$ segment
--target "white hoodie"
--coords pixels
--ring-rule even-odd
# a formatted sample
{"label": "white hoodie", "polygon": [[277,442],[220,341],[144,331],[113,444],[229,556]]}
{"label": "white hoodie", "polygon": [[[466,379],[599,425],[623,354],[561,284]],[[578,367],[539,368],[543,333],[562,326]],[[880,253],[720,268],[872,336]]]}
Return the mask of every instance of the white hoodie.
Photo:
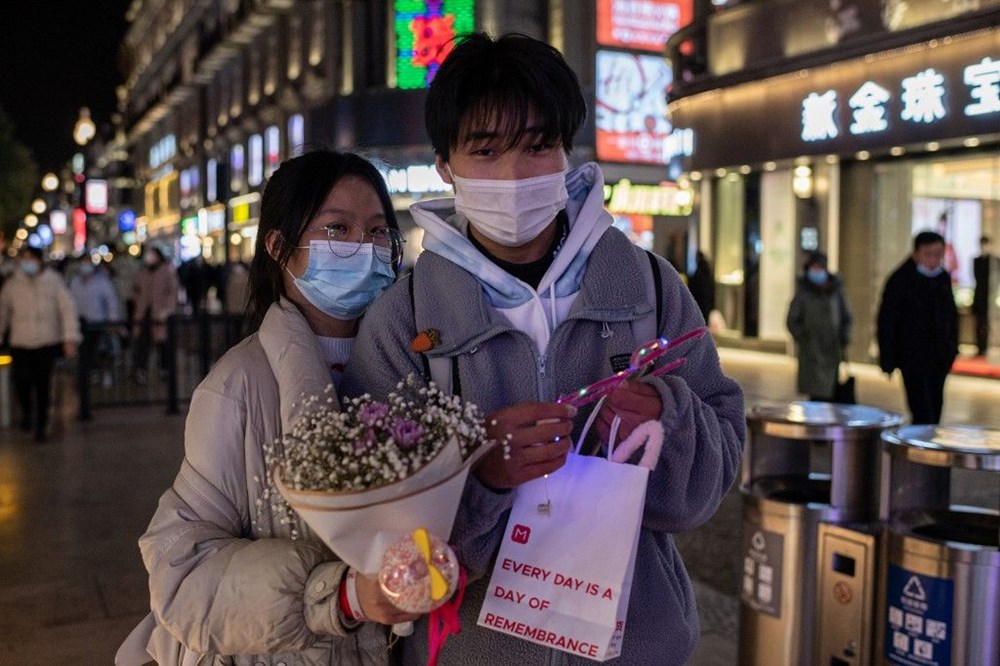
{"label": "white hoodie", "polygon": [[540,353],[544,354],[551,333],[567,315],[579,291],[581,279],[591,251],[612,222],[611,216],[604,208],[604,184],[603,175],[597,163],[587,163],[567,173],[566,182],[569,198],[565,208],[569,222],[569,233],[536,290],[505,271],[480,252],[468,238],[467,230],[470,220],[455,211],[454,198],[432,200],[411,205],[410,210],[417,225],[424,230],[423,248],[450,260],[477,277],[490,303],[510,321],[511,325],[530,335],[535,341]]}

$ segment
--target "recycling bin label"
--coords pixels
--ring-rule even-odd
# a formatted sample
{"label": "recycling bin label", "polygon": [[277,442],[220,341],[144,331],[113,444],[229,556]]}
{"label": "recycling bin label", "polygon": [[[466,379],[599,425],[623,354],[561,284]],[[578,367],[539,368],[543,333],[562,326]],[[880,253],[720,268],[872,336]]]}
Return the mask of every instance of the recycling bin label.
{"label": "recycling bin label", "polygon": [[951,643],[954,584],[952,580],[927,576],[890,564],[888,568],[887,593],[887,615],[885,619],[885,656],[888,663],[906,666],[951,666]]}
{"label": "recycling bin label", "polygon": [[777,617],[781,615],[781,590],[784,538],[782,534],[758,529],[744,527],[744,540],[743,581],[741,591],[741,601],[753,610]]}

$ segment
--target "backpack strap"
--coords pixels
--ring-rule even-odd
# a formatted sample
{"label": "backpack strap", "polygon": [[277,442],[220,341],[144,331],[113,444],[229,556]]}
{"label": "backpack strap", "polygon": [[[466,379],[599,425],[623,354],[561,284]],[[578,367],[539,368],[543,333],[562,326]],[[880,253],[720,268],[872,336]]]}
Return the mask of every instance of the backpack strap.
{"label": "backpack strap", "polygon": [[657,260],[656,255],[635,245],[636,252],[646,254],[646,261],[639,259],[640,269],[643,275],[647,298],[647,302],[655,303],[654,309],[642,317],[632,322],[633,336],[637,344],[643,344],[658,337],[659,331],[659,324],[662,317],[663,301],[661,272]]}
{"label": "backpack strap", "polygon": [[[458,369],[457,357],[429,356],[425,353],[420,353],[424,382],[432,382],[445,394],[461,395],[461,387]],[[415,264],[408,277],[408,291],[414,318],[415,330],[421,331],[421,317],[418,315],[414,290],[415,275],[417,268]]]}

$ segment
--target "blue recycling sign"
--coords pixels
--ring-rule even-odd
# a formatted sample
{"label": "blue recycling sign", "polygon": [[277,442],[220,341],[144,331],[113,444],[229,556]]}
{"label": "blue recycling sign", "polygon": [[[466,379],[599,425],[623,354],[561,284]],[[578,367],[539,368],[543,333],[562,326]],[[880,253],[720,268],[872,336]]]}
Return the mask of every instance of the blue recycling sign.
{"label": "blue recycling sign", "polygon": [[888,663],[904,666],[951,666],[951,641],[954,598],[954,584],[952,580],[922,575],[891,564],[888,568],[887,595],[887,614],[885,620],[885,656]]}

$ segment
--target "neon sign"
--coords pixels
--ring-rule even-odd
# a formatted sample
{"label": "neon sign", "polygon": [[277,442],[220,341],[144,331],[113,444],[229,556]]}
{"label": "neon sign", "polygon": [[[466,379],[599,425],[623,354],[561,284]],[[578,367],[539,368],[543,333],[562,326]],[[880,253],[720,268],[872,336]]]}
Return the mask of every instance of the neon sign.
{"label": "neon sign", "polygon": [[397,52],[396,66],[397,86],[403,89],[414,89],[427,87],[440,65],[453,48],[456,37],[474,31],[475,0],[394,0],[395,16],[394,20]]}
{"label": "neon sign", "polygon": [[[946,99],[946,76],[933,68],[927,68],[900,79],[899,118],[910,123],[930,124],[945,119],[948,114]],[[852,109],[852,122],[848,128],[853,135],[879,133],[890,129],[889,105],[894,99],[891,91],[868,79],[848,98],[848,104]],[[968,102],[962,109],[965,115],[971,117],[1000,112],[1000,62],[987,57],[980,62],[963,68],[963,82],[968,88]],[[822,93],[810,92],[801,104],[802,140],[809,142],[836,138],[839,133],[837,122],[838,103],[836,90],[828,90]]]}

